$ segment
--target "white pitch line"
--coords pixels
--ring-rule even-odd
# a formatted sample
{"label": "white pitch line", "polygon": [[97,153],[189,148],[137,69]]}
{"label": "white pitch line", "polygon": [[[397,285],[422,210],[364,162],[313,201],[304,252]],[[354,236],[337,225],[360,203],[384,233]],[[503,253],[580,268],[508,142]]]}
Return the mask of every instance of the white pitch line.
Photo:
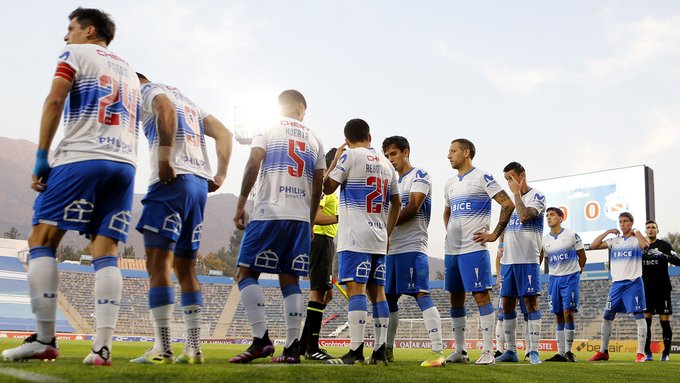
{"label": "white pitch line", "polygon": [[0,374],[27,381],[34,382],[44,382],[63,383],[67,381],[63,379],[58,377],[56,377],[35,373],[19,369],[12,368],[0,367]]}

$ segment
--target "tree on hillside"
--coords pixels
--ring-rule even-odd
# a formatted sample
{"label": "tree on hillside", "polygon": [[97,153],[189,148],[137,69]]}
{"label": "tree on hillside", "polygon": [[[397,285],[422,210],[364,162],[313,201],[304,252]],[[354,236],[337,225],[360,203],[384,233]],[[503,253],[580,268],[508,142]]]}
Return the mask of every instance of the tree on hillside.
{"label": "tree on hillside", "polygon": [[76,250],[73,246],[69,245],[62,245],[57,249],[56,253],[58,261],[62,262],[66,260],[75,261],[79,261],[80,259],[81,252]]}
{"label": "tree on hillside", "polygon": [[19,239],[21,235],[21,234],[16,227],[12,226],[9,231],[8,231],[3,234],[3,238],[10,239]]}
{"label": "tree on hillside", "polygon": [[665,238],[661,238],[664,240],[671,244],[671,245],[676,252],[680,251],[680,232],[669,232],[667,236]]}
{"label": "tree on hillside", "polygon": [[438,270],[435,273],[435,280],[444,280],[445,278],[445,276],[443,272]]}
{"label": "tree on hillside", "polygon": [[244,231],[236,229],[233,233],[229,241],[229,247],[228,251],[225,247],[220,248],[217,252],[209,252],[206,256],[201,258],[200,263],[202,263],[206,270],[221,270],[225,276],[234,277],[237,270],[236,263],[240,248],[241,239],[242,239]]}

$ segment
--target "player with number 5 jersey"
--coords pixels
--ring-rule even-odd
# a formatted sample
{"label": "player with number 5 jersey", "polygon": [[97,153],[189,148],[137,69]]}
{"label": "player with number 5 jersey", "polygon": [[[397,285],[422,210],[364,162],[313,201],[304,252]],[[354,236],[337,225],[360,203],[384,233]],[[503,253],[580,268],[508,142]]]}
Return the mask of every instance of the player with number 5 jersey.
{"label": "player with number 5 jersey", "polygon": [[[261,272],[278,274],[284,301],[284,311],[287,333],[283,354],[271,360],[278,363],[300,363],[300,353],[299,340],[304,309],[298,277],[308,275],[312,228],[319,206],[324,172],[326,168],[325,155],[320,138],[317,133],[302,123],[307,109],[307,103],[303,95],[295,90],[286,90],[279,95],[282,117],[270,128],[254,136],[250,156],[246,166],[234,220],[237,228],[245,231],[237,261],[238,271],[236,277],[241,294],[241,300],[252,329],[253,343],[245,352],[230,359],[231,363],[246,363],[256,358],[266,357],[274,352],[274,347],[268,335],[265,308],[265,297],[257,280]],[[249,194],[258,178],[260,183],[254,202],[252,219],[248,224],[245,209]]]}

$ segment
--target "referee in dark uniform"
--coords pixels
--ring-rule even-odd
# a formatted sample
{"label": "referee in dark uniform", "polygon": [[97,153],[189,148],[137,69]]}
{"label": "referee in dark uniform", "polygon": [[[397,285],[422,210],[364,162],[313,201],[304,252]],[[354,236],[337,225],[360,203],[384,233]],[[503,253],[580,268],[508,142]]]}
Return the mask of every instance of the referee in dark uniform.
{"label": "referee in dark uniform", "polygon": [[671,344],[672,334],[670,319],[672,312],[671,292],[672,288],[668,271],[669,263],[677,266],[680,265],[680,259],[669,243],[657,238],[658,232],[658,226],[656,222],[649,219],[646,223],[646,235],[650,245],[643,255],[643,278],[647,308],[644,312],[647,326],[647,338],[645,346],[646,360],[650,361],[654,359],[650,348],[652,320],[653,315],[659,315],[664,345],[661,361],[668,361]]}

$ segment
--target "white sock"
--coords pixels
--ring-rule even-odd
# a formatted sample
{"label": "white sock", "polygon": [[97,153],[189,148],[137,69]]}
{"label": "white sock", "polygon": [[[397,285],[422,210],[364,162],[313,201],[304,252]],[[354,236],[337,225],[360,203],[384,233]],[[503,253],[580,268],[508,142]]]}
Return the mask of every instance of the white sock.
{"label": "white sock", "polygon": [[301,332],[301,327],[303,315],[304,315],[303,310],[302,294],[298,293],[294,293],[285,297],[283,307],[284,307],[284,311],[286,327],[286,348],[290,347],[296,339],[299,339]]}
{"label": "white sock", "polygon": [[575,330],[573,329],[565,329],[564,333],[565,335],[565,351],[568,352],[572,352],[572,348],[574,340],[575,334]]}
{"label": "white sock", "polygon": [[[601,352],[604,352],[608,350],[609,342],[611,334],[612,322],[614,321],[610,320],[604,319],[602,323],[601,332],[602,333]],[[646,333],[646,329],[645,327],[645,331]]]}
{"label": "white sock", "polygon": [[267,324],[265,308],[265,298],[261,286],[256,282],[245,287],[240,290],[241,296],[241,301],[244,307],[247,318],[251,325],[252,335],[255,338],[263,338],[267,330]]}
{"label": "white sock", "polygon": [[483,352],[489,351],[493,351],[494,325],[495,315],[493,311],[486,315],[480,316],[480,320],[481,328],[483,343]]}
{"label": "white sock", "polygon": [[533,351],[538,352],[540,339],[540,335],[541,325],[542,319],[538,319],[528,320],[529,334],[530,338],[529,339],[529,351]]}
{"label": "white sock", "polygon": [[528,320],[526,318],[523,322],[524,326],[523,328],[523,332],[525,343],[525,348],[527,352],[530,351],[530,338],[531,340],[529,329],[530,329]]}
{"label": "white sock", "polygon": [[556,330],[556,336],[558,348],[558,354],[563,355],[564,355],[566,351],[565,350],[565,330]]}
{"label": "white sock", "polygon": [[394,343],[399,323],[399,311],[390,312],[389,316],[389,320],[386,339],[386,347],[394,347]]}
{"label": "white sock", "polygon": [[366,321],[367,315],[367,311],[363,310],[354,310],[348,312],[349,327],[350,337],[350,350],[356,350],[363,342]]}
{"label": "white sock", "polygon": [[187,305],[182,307],[183,311],[183,318],[184,320],[187,340],[186,347],[193,350],[200,350],[200,344],[202,313],[202,306],[197,304],[193,305]]}
{"label": "white sock", "polygon": [[496,336],[496,349],[499,351],[504,352],[506,349],[505,342],[504,325],[504,321],[502,320],[497,320],[495,328]]}
{"label": "white sock", "polygon": [[374,345],[374,350],[376,351],[384,344],[386,344],[388,325],[389,327],[389,317],[374,317],[375,340]]}
{"label": "white sock", "polygon": [[517,352],[516,339],[516,334],[517,322],[516,317],[512,319],[504,319],[503,323],[504,333],[506,344],[506,349],[510,351]]}
{"label": "white sock", "polygon": [[112,346],[112,339],[118,318],[119,311],[122,292],[122,276],[120,270],[117,266],[107,266],[95,271],[95,284],[94,288],[95,292],[95,307],[96,329],[96,336],[93,347],[94,351],[99,351],[101,347],[106,346],[111,350]]}
{"label": "white sock", "polygon": [[28,280],[32,311],[35,315],[37,322],[37,334],[38,340],[44,343],[51,342],[56,333],[55,328],[57,303],[58,283],[58,272],[57,261],[51,257],[38,257],[29,261],[29,265]]}
{"label": "white sock", "polygon": [[645,318],[643,317],[644,318],[636,319],[637,329],[637,336],[638,344],[637,353],[641,353],[643,354],[645,353],[644,348],[646,340],[647,330]]}
{"label": "white sock", "polygon": [[174,304],[167,304],[150,309],[154,325],[154,332],[156,335],[154,346],[155,350],[163,353],[172,352],[171,333],[171,327]]}
{"label": "white sock", "polygon": [[[435,352],[439,352],[443,349],[443,345],[441,323],[441,319],[439,311],[435,306],[429,308],[422,312],[423,317],[425,326],[428,333],[431,344],[432,350]],[[392,319],[390,315],[390,326]]]}
{"label": "white sock", "polygon": [[461,353],[466,350],[465,338],[466,324],[466,316],[458,317],[452,318],[452,325],[454,336],[454,346],[456,351]]}

